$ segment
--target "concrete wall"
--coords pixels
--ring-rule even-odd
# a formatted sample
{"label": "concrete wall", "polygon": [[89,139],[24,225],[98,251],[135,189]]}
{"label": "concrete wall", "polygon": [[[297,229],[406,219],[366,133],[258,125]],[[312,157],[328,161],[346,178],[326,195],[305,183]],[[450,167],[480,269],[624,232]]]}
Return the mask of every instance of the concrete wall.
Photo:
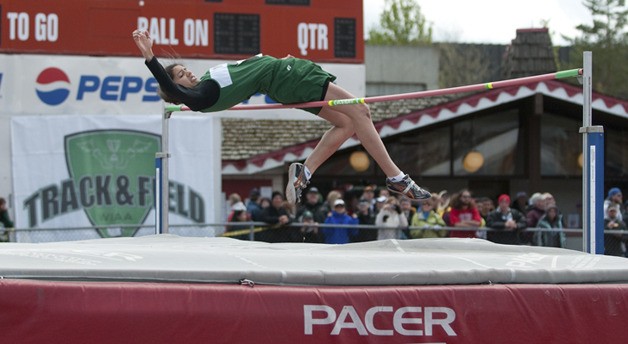
{"label": "concrete wall", "polygon": [[366,45],[365,50],[366,80],[366,96],[405,93],[438,88],[439,64],[439,53],[435,47],[423,46],[380,46]]}

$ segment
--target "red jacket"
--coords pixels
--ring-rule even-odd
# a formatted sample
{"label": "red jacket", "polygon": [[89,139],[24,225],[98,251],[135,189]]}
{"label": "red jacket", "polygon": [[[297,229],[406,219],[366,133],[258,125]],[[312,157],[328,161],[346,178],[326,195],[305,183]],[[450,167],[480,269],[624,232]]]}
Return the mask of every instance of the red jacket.
{"label": "red jacket", "polygon": [[[450,225],[453,226],[462,221],[473,220],[481,222],[481,217],[477,208],[463,209],[458,209],[452,208],[450,212]],[[471,238],[476,238],[476,231],[463,231],[451,230],[450,233],[450,237]]]}

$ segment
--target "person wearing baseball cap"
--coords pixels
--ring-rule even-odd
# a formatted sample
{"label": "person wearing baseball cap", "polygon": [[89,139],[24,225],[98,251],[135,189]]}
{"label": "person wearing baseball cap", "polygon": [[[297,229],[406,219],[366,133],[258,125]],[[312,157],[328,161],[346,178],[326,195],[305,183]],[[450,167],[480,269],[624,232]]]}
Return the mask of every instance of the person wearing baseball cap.
{"label": "person wearing baseball cap", "polygon": [[[623,195],[621,191],[618,187],[614,187],[609,189],[607,197],[605,200],[603,205],[604,213],[605,215],[607,212],[609,207],[617,206],[621,209],[623,201]],[[623,217],[621,211],[617,215],[618,220],[622,220],[623,222]]]}
{"label": "person wearing baseball cap", "polygon": [[506,194],[501,194],[498,198],[498,204],[497,208],[488,214],[486,226],[492,229],[487,232],[487,239],[495,243],[517,245],[522,243],[520,234],[527,227],[526,218],[521,212],[510,207],[511,201],[510,196]]}
{"label": "person wearing baseball cap", "polygon": [[[322,230],[325,243],[330,244],[343,244],[351,242],[352,239],[358,235],[358,228],[342,227],[324,227]],[[326,224],[345,225],[358,225],[358,220],[356,216],[349,216],[346,212],[345,201],[339,198],[334,201],[331,213],[326,219],[324,223]]]}
{"label": "person wearing baseball cap", "polygon": [[314,219],[314,214],[308,210],[304,210],[300,218],[298,218],[298,222],[304,223],[300,230],[301,242],[314,243],[321,243],[318,224]]}
{"label": "person wearing baseball cap", "polygon": [[313,185],[306,191],[305,196],[305,201],[298,205],[296,214],[298,218],[302,216],[304,212],[309,211],[313,216],[314,221],[318,223],[322,223],[327,215],[325,211],[321,211],[323,204],[319,189]]}

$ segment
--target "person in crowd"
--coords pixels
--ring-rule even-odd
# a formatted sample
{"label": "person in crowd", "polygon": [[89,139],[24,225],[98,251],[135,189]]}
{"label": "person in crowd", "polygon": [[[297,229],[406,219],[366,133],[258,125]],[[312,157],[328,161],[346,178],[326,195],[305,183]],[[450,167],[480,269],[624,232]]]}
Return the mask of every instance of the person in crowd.
{"label": "person in crowd", "polygon": [[407,219],[403,214],[398,200],[394,197],[389,197],[386,201],[380,212],[377,214],[375,224],[379,228],[377,231],[377,240],[398,239],[402,239],[402,231],[408,227],[408,223]]}
{"label": "person in crowd", "polygon": [[375,187],[371,185],[367,185],[364,189],[360,198],[360,200],[364,200],[367,201],[372,212],[376,211],[375,210]]}
{"label": "person in crowd", "polygon": [[476,234],[477,238],[487,239],[486,223],[488,215],[495,210],[495,204],[489,197],[483,196],[476,199],[476,205],[481,217],[481,221],[480,228],[484,228],[477,231]]}
{"label": "person in crowd", "polygon": [[231,222],[237,211],[245,210],[246,212],[246,207],[243,202],[239,201],[230,206],[230,211],[227,217],[227,222]]}
{"label": "person in crowd", "polygon": [[487,232],[487,239],[495,243],[517,245],[521,243],[520,237],[521,231],[527,227],[526,217],[519,211],[510,207],[510,198],[507,194],[503,194],[498,197],[498,207],[487,215],[487,227],[493,229]]}
{"label": "person in crowd", "polygon": [[438,203],[439,199],[437,195],[433,195],[432,198],[426,200],[420,201],[420,207],[413,216],[411,220],[410,238],[414,239],[427,238],[442,238],[447,236],[447,231],[443,229],[446,225],[441,216],[435,211],[435,207]]}
{"label": "person in crowd", "polygon": [[[250,222],[251,220],[250,215],[247,210],[245,206],[242,202],[237,202],[232,208],[232,213],[229,218],[228,223],[229,223],[226,228],[226,233],[232,232],[239,231],[247,229],[251,229],[251,225],[239,224],[237,223]],[[236,239],[245,240],[249,240],[249,233],[244,233],[240,235],[229,236]]]}
{"label": "person in crowd", "polygon": [[375,217],[382,210],[385,205],[388,198],[385,196],[378,196],[375,200]]}
{"label": "person in crowd", "polygon": [[520,191],[516,193],[515,198],[512,203],[511,208],[516,210],[523,214],[526,214],[527,212],[528,203],[529,199],[527,193],[524,191]]}
{"label": "person in crowd", "polygon": [[[358,204],[357,212],[356,214],[360,225],[375,225],[375,214],[371,206],[372,204],[369,200],[361,199]],[[372,228],[360,228],[359,233],[355,241],[357,242],[372,241],[377,240],[377,231]]]}
{"label": "person in crowd", "polygon": [[328,193],[325,202],[321,206],[318,211],[314,215],[315,219],[321,218],[323,219],[321,223],[324,222],[334,209],[334,204],[337,199],[341,199],[343,195],[337,190],[333,190]]}
{"label": "person in crowd", "polygon": [[[607,209],[612,206],[617,206],[621,207],[623,202],[623,195],[621,191],[618,187],[612,187],[608,192],[607,198],[605,200],[603,204],[604,206],[604,211],[605,215],[607,213]],[[619,220],[623,220],[623,216],[621,212],[621,210],[618,214],[618,218]]]}
{"label": "person in crowd", "polygon": [[[324,242],[328,244],[345,244],[351,242],[353,238],[358,235],[358,228],[342,227],[325,227],[322,229],[324,237]],[[346,206],[344,200],[337,198],[333,204],[333,209],[330,215],[325,219],[325,224],[336,225],[358,225],[358,220],[356,216],[349,216],[346,212]]]}
{"label": "person in crowd", "polygon": [[298,220],[299,222],[304,223],[300,229],[301,241],[308,243],[318,243],[322,242],[319,233],[319,227],[316,225],[318,224],[314,219],[314,214],[308,210],[304,210]]}
{"label": "person in crowd", "polygon": [[388,189],[382,189],[384,188],[380,189],[378,193],[378,197],[383,197],[387,198],[391,197],[391,194]]}
{"label": "person in crowd", "polygon": [[6,229],[10,228],[14,228],[14,223],[10,218],[6,200],[4,198],[0,198],[0,222],[3,226],[5,230],[0,235],[0,241],[5,242],[9,241],[9,237],[7,231],[6,233]]}
{"label": "person in crowd", "polygon": [[271,205],[263,210],[261,216],[262,221],[270,225],[267,230],[257,233],[256,237],[256,241],[277,242],[285,242],[294,241],[294,235],[290,232],[294,232],[294,230],[288,226],[293,222],[293,218],[284,205],[285,199],[282,193],[278,191],[272,192]]}
{"label": "person in crowd", "polygon": [[247,211],[250,215],[252,221],[262,221],[260,220],[262,209],[260,203],[261,199],[260,198],[260,192],[258,188],[252,188],[249,194],[249,199],[246,205]]}
{"label": "person in crowd", "polygon": [[478,211],[484,222],[485,223],[488,216],[491,211],[495,210],[495,207],[493,202],[489,197],[483,196],[479,197],[475,200]]}
{"label": "person in crowd", "polygon": [[447,190],[443,190],[436,194],[436,198],[437,202],[434,209],[442,218],[445,213],[450,211],[451,209],[450,205],[451,197]]}
{"label": "person in crowd", "polygon": [[545,209],[547,209],[552,205],[557,205],[556,201],[554,197],[551,193],[547,192],[546,192],[542,194],[544,202],[545,202]]}
{"label": "person in crowd", "polygon": [[403,196],[399,202],[402,213],[406,218],[408,223],[410,223],[413,217],[416,212],[416,210],[412,205],[412,204],[411,200]]}
{"label": "person in crowd", "polygon": [[[406,220],[408,224],[410,224],[414,215],[416,214],[416,210],[412,205],[412,201],[406,197],[402,197],[399,201],[400,206],[402,214],[406,217]],[[408,229],[403,230],[403,236],[406,238],[410,238],[410,234]]]}
{"label": "person in crowd", "polygon": [[[464,189],[452,196],[451,205],[451,210],[449,213],[449,226],[456,227],[476,229],[480,227],[482,223],[482,219],[472,197],[471,193],[468,189]],[[453,230],[449,232],[450,237],[469,238],[476,238],[476,231],[470,230]]]}
{"label": "person in crowd", "polygon": [[320,194],[319,190],[315,187],[310,187],[307,191],[305,195],[305,202],[299,204],[296,215],[297,219],[301,217],[305,211],[310,211],[314,217],[314,221],[320,223],[324,222],[326,217],[322,215],[319,211],[323,205]]}
{"label": "person in crowd", "polygon": [[15,227],[13,222],[10,218],[7,203],[5,198],[0,198],[0,223],[6,228],[11,228]]}
{"label": "person in crowd", "polygon": [[529,228],[535,228],[542,216],[545,215],[545,199],[541,193],[534,193],[530,198],[530,206],[526,213],[526,219]]}
{"label": "person in crowd", "polygon": [[[628,234],[608,233],[604,233],[604,254],[609,255],[626,257],[626,242],[628,238]],[[625,222],[619,218],[620,209],[617,204],[610,205],[605,212],[604,225],[604,230],[626,230],[627,228]]]}
{"label": "person in crowd", "polygon": [[[529,200],[530,205],[526,213],[526,220],[528,228],[536,228],[540,219],[545,213],[545,199],[541,193],[534,193]],[[522,241],[521,243],[526,245],[531,243],[533,239],[533,233],[523,233],[520,237]]]}
{"label": "person in crowd", "polygon": [[242,201],[241,196],[237,193],[233,193],[228,196],[228,204],[230,209],[232,209],[233,205],[237,203],[241,203]]}
{"label": "person in crowd", "polygon": [[566,238],[563,228],[562,216],[559,211],[558,207],[554,204],[551,204],[537,223],[537,227],[543,230],[534,233],[533,237],[533,241],[536,246],[556,247],[565,248]]}
{"label": "person in crowd", "polygon": [[451,226],[450,221],[450,214],[451,208],[450,204],[451,200],[451,195],[445,190],[443,190],[437,194],[436,193],[437,201],[434,209],[441,217],[447,226]]}
{"label": "person in crowd", "polygon": [[[270,207],[272,202],[270,198],[265,197],[261,197],[263,198],[260,198],[260,206],[262,210],[262,213],[266,208]],[[261,220],[261,212],[260,214],[260,222]]]}

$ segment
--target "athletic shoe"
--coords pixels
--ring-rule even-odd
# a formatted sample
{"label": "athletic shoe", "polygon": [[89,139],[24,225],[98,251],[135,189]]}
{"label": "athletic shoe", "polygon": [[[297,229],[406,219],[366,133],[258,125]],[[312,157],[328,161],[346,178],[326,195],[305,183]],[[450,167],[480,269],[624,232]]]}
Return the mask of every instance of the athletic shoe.
{"label": "athletic shoe", "polygon": [[393,192],[401,194],[411,199],[427,199],[431,197],[431,194],[427,191],[421,188],[406,174],[400,182],[394,182],[387,177],[386,182],[387,189]]}
{"label": "athletic shoe", "polygon": [[286,199],[290,204],[294,204],[300,202],[300,198],[303,190],[305,189],[309,182],[305,175],[305,169],[303,164],[299,163],[293,163],[289,166],[288,177],[289,177],[288,182],[286,189]]}

